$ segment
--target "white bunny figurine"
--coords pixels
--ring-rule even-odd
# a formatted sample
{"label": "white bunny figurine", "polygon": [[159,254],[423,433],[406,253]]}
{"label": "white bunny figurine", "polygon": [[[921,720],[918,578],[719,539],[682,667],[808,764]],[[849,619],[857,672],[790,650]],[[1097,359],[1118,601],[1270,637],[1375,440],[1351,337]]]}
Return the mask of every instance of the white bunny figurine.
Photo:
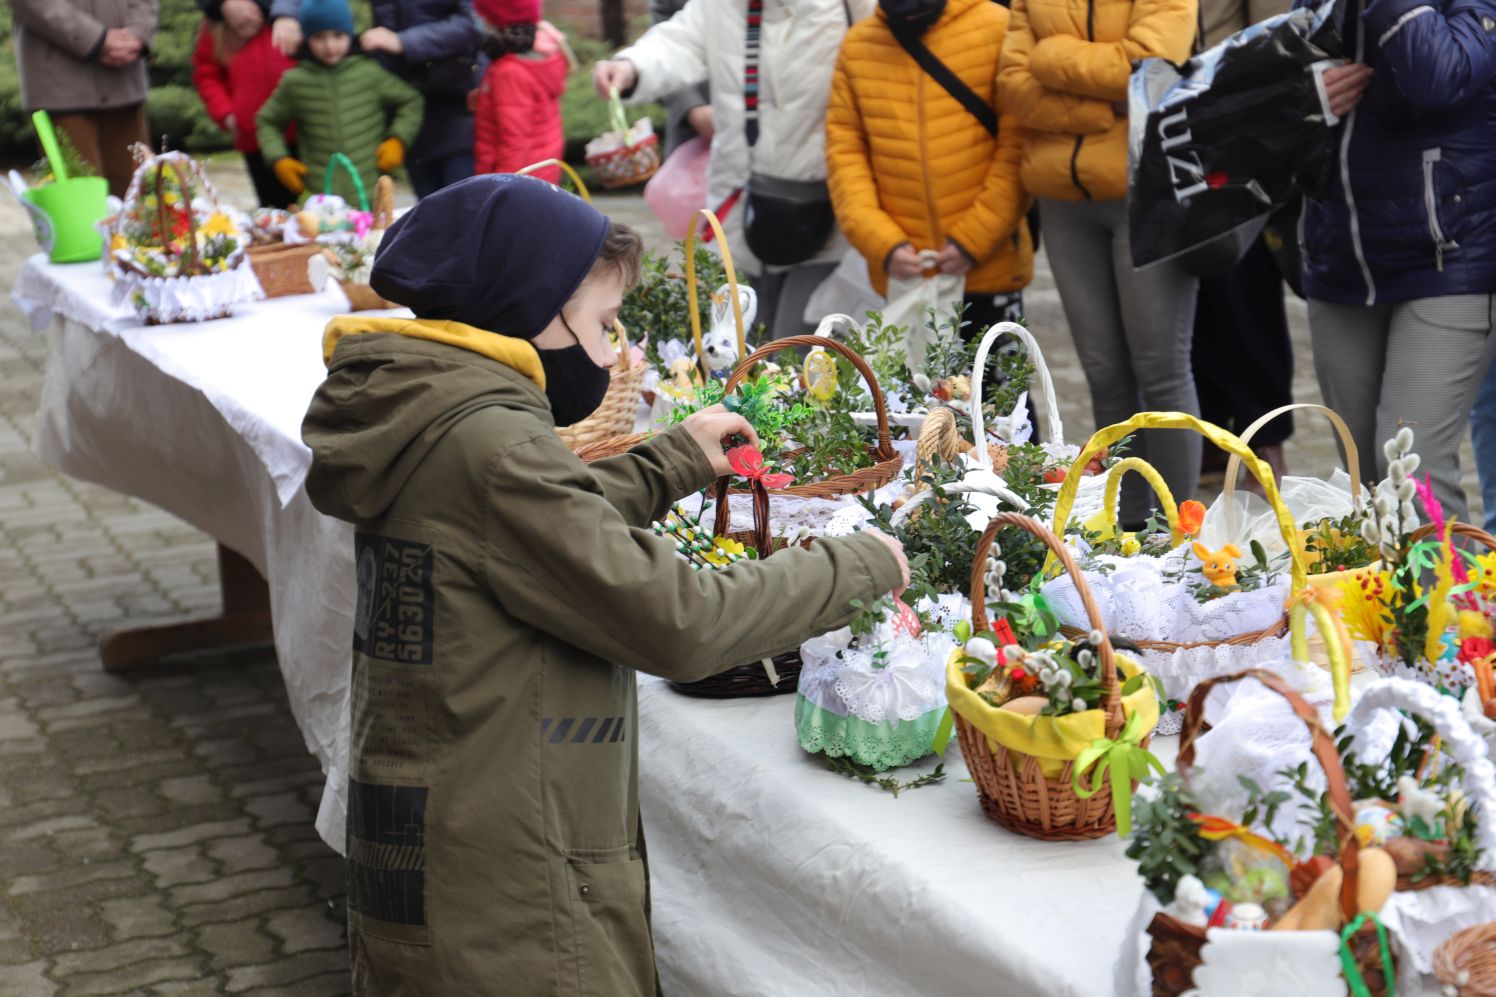
{"label": "white bunny figurine", "polygon": [[[739,359],[736,326],[733,315],[730,285],[723,284],[712,294],[712,326],[703,336],[702,349],[708,369],[714,374],[728,374]],[[738,292],[744,330],[750,328],[756,316],[757,302],[756,292],[752,288],[740,286]]]}

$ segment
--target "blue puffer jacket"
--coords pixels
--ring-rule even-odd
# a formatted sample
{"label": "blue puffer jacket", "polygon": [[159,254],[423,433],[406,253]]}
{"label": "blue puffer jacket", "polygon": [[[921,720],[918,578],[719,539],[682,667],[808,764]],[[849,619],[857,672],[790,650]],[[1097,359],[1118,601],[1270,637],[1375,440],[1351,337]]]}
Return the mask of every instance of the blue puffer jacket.
{"label": "blue puffer jacket", "polygon": [[[450,59],[470,59],[474,68],[471,77],[471,90],[479,85],[487,61],[479,52],[481,28],[473,12],[471,0],[372,0],[373,24],[398,32],[404,50],[399,57],[380,52],[376,57],[385,68],[423,91],[426,101],[421,130],[407,157],[412,163],[440,159],[459,153],[471,154],[473,147],[473,117],[466,107],[465,96],[437,93],[426,87],[427,65]],[[271,18],[296,17],[302,0],[272,0]]]}
{"label": "blue puffer jacket", "polygon": [[1306,200],[1303,228],[1306,294],[1312,298],[1346,304],[1385,304],[1446,295],[1496,292],[1496,27],[1496,0],[1351,0],[1346,53],[1376,71],[1361,103],[1341,127],[1338,170],[1326,198]]}

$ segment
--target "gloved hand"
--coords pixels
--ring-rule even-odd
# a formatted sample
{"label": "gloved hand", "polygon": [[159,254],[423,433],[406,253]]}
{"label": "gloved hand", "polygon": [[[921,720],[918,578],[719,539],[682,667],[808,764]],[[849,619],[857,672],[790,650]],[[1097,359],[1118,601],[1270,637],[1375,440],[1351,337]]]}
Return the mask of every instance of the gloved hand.
{"label": "gloved hand", "polygon": [[404,160],[404,146],[401,140],[390,136],[378,145],[376,152],[376,165],[380,172],[389,173],[401,166]]}
{"label": "gloved hand", "polygon": [[305,189],[305,177],[309,169],[306,164],[292,157],[287,156],[276,160],[272,167],[272,171],[283,186],[293,194],[300,195]]}

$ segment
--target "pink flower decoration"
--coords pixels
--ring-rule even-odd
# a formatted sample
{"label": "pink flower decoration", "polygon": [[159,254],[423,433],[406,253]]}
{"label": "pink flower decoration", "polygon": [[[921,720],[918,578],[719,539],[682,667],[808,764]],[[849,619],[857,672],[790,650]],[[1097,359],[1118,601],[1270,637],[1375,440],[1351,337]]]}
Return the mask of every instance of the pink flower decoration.
{"label": "pink flower decoration", "polygon": [[352,222],[357,238],[362,239],[372,230],[374,222],[374,216],[372,212],[362,211],[350,211],[347,216]]}
{"label": "pink flower decoration", "polygon": [[[1423,480],[1413,479],[1419,499],[1441,541],[1445,538],[1446,522],[1442,505],[1434,493],[1430,475],[1426,474]],[[1462,559],[1455,550],[1451,539],[1446,545],[1450,554],[1451,575],[1456,583],[1465,584],[1469,579],[1465,564]]]}

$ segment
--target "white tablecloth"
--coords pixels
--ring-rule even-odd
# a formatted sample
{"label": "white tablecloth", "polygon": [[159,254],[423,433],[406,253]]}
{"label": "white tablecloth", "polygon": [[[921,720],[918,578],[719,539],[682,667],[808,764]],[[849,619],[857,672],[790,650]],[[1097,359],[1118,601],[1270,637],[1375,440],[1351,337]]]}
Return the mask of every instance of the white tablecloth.
{"label": "white tablecloth", "polygon": [[335,285],[321,295],[282,298],[241,306],[231,318],[197,324],[143,327],[130,310],[109,305],[110,283],[96,264],[52,265],[39,254],[26,262],[11,292],[38,332],[50,326],[48,363],[37,420],[36,449],[41,460],[60,470],[154,503],[206,532],[253,562],[269,582],[277,654],[294,717],[328,778],[317,820],[318,831],[331,846],[342,852],[344,839],[351,619],[355,602],[351,526],[316,513],[302,488],[311,454],[300,438],[301,419],[323,374],[321,333],[329,317],[347,311],[347,302]]}

